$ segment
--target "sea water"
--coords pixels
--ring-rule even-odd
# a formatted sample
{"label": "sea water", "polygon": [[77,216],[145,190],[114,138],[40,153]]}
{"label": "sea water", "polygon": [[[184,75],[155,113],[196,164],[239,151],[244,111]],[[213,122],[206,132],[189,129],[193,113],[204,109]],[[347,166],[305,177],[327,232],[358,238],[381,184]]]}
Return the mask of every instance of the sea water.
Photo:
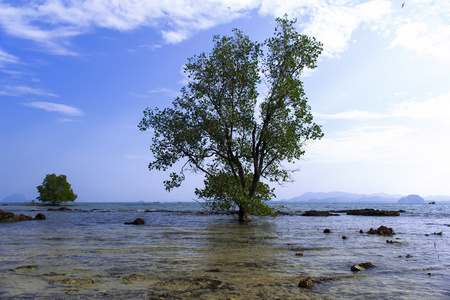
{"label": "sea water", "polygon": [[[278,209],[287,213],[276,217],[252,217],[252,221],[243,225],[236,221],[237,216],[229,214],[207,214],[198,202],[180,203],[76,203],[69,206],[70,211],[51,211],[45,206],[3,205],[0,209],[33,216],[40,212],[46,214],[47,220],[0,223],[0,299],[422,299],[450,299],[450,205],[440,204],[403,205],[397,204],[314,204],[272,202]],[[320,217],[301,216],[301,212],[309,210],[334,211],[364,208],[406,211],[395,217],[356,216],[340,213],[336,216]],[[370,228],[376,229],[382,225],[393,228],[395,235],[387,237],[366,234]],[[370,262],[377,267],[361,272],[351,272],[351,266],[363,262]],[[304,289],[297,286],[300,279],[309,275],[315,284],[312,289]],[[147,223],[141,226],[124,225],[138,218],[143,218]],[[323,232],[326,228],[332,231],[329,235]]]}

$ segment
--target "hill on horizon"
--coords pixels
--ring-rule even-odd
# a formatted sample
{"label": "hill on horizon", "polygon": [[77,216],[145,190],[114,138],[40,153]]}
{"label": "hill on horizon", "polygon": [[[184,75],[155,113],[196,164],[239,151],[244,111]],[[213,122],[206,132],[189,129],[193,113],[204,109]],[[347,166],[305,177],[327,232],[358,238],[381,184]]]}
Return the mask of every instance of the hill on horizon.
{"label": "hill on horizon", "polygon": [[[371,194],[362,194],[342,192],[338,191],[332,192],[307,192],[300,196],[285,200],[291,202],[321,203],[397,203],[401,199],[406,198],[412,195],[401,195],[381,193]],[[434,196],[422,197],[418,196],[425,200],[419,203],[426,203],[427,201],[431,201],[450,202],[450,196]],[[399,202],[402,203],[403,201]]]}

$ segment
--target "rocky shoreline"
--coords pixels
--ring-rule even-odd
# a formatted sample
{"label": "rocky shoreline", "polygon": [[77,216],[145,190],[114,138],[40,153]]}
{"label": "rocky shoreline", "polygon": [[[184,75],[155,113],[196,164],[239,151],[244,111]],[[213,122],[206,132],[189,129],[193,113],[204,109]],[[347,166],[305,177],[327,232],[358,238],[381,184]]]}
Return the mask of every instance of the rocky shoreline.
{"label": "rocky shoreline", "polygon": [[7,212],[2,210],[0,210],[0,223],[7,223],[23,221],[38,220],[44,220],[47,218],[46,217],[43,213],[39,213],[34,217],[29,216],[22,214],[17,215],[11,212]]}

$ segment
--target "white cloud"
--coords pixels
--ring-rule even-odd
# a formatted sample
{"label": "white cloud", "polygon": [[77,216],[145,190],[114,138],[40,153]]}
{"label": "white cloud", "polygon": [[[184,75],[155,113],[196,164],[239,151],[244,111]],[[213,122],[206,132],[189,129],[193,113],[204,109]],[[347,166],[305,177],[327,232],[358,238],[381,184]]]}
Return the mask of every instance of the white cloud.
{"label": "white cloud", "polygon": [[[422,101],[409,100],[394,104],[390,107],[386,113],[378,113],[356,110],[341,112],[330,114],[314,113],[315,117],[323,119],[336,120],[351,120],[362,121],[395,118],[405,118],[413,120],[428,120],[432,122],[444,123],[445,124],[450,124],[450,118],[448,117],[450,114],[450,92]],[[399,93],[398,95],[405,95],[405,93]]]}
{"label": "white cloud", "polygon": [[412,134],[414,134],[415,130],[402,126],[361,126],[351,130],[338,132],[330,135],[325,135],[324,139],[309,146],[307,151],[308,155],[306,160],[310,162],[331,163],[351,163],[356,162],[377,163],[397,163],[408,160],[405,154],[408,153],[408,143],[403,142]]}
{"label": "white cloud", "polygon": [[336,163],[343,164],[354,163],[387,164],[396,165],[409,163],[421,168],[430,169],[430,165],[442,171],[446,168],[450,168],[450,141],[447,137],[450,130],[450,121],[448,117],[450,113],[450,92],[420,102],[416,101],[406,101],[392,106],[386,114],[376,114],[357,111],[344,112],[330,115],[315,114],[322,118],[347,120],[366,121],[349,129],[326,133],[324,139],[310,145],[307,150],[306,161],[320,163]]}
{"label": "white cloud", "polygon": [[422,102],[416,101],[408,101],[397,104],[394,105],[392,110],[391,115],[395,117],[404,117],[412,119],[421,120],[428,120],[434,122],[438,122],[444,124],[450,125],[450,92],[438,96],[437,97],[428,99]]}
{"label": "white cloud", "polygon": [[30,102],[30,103],[23,104],[27,106],[40,109],[50,112],[54,112],[65,115],[70,116],[82,116],[83,112],[77,108],[70,106],[62,104],[55,103],[49,102]]}
{"label": "white cloud", "polygon": [[267,0],[263,2],[260,10],[262,14],[281,16],[286,13],[291,17],[297,17],[299,20],[299,26],[302,26],[304,33],[315,37],[324,44],[324,55],[331,57],[335,56],[347,49],[352,37],[352,33],[361,25],[367,25],[376,30],[380,27],[380,23],[385,22],[385,17],[391,13],[391,2],[384,0],[372,0],[361,4],[355,1],[316,1],[312,0],[306,1],[285,1]]}
{"label": "white cloud", "polygon": [[401,46],[424,55],[448,59],[450,55],[450,26],[448,16],[450,12],[450,1],[432,1],[410,0],[402,10],[401,5],[388,0],[370,0],[366,1],[338,0],[317,1],[313,0],[240,0],[212,0],[208,1],[170,0],[153,1],[137,0],[125,0],[119,1],[101,0],[68,1],[54,0],[42,0],[28,5],[0,3],[0,24],[4,31],[11,35],[37,42],[55,54],[66,55],[76,55],[70,48],[70,38],[90,32],[96,28],[103,28],[121,31],[129,31],[141,27],[151,27],[159,32],[166,43],[179,43],[189,38],[195,33],[248,15],[251,11],[256,10],[262,15],[279,17],[285,14],[299,19],[298,25],[304,33],[314,36],[324,44],[324,56],[335,57],[347,49],[352,40],[353,33],[359,28],[369,28],[382,36],[394,39],[390,47]]}
{"label": "white cloud", "polygon": [[426,1],[416,0],[409,2],[405,8],[405,15],[397,24],[395,32],[395,37],[388,48],[392,48],[397,46],[401,46],[416,53],[423,58],[436,58],[450,62],[450,2],[446,1]]}
{"label": "white cloud", "polygon": [[[179,0],[175,1],[166,0],[156,1],[130,0],[115,1],[105,0],[65,1],[53,0],[48,0],[24,6],[0,3],[0,24],[8,34],[22,38],[36,41],[54,53],[62,55],[71,55],[76,54],[68,48],[69,38],[82,34],[87,33],[96,27],[122,31],[127,31],[145,26],[152,27],[161,32],[166,42],[171,43],[177,43],[186,39],[199,30],[210,28],[218,24],[224,23],[241,16],[243,12],[254,8],[258,1],[202,1]],[[234,9],[227,9],[232,5]]]}
{"label": "white cloud", "polygon": [[353,110],[351,111],[332,114],[327,114],[315,113],[314,116],[318,118],[327,119],[335,119],[352,120],[356,120],[360,121],[374,119],[379,119],[384,118],[387,116],[386,115],[369,112],[361,111],[357,110]]}
{"label": "white cloud", "polygon": [[20,62],[19,58],[6,52],[0,48],[0,68],[1,68],[6,64],[15,64]]}
{"label": "white cloud", "polygon": [[22,96],[29,95],[33,95],[51,97],[56,97],[58,96],[52,93],[41,89],[29,87],[27,86],[5,86],[0,89],[0,95],[11,96],[19,97]]}

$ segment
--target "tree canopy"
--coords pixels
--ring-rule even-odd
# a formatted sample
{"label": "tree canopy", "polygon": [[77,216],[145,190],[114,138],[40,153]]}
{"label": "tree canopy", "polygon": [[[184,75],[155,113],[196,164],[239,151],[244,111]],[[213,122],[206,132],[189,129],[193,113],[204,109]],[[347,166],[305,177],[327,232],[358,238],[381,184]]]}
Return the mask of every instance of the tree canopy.
{"label": "tree canopy", "polygon": [[149,165],[150,170],[167,170],[179,161],[185,162],[179,173],[171,172],[169,180],[163,181],[168,191],[180,186],[185,178],[185,170],[205,174],[204,187],[195,189],[196,195],[213,209],[227,210],[238,207],[240,221],[246,221],[248,214],[259,215],[269,215],[275,213],[265,202],[274,197],[274,190],[267,182],[289,182],[292,170],[287,169],[283,163],[293,163],[305,153],[305,145],[308,140],[320,139],[323,135],[321,127],[314,122],[300,76],[305,68],[313,69],[322,50],[322,44],[313,38],[298,33],[294,26],[296,20],[290,20],[286,17],[276,19],[277,23],[273,36],[262,43],[252,41],[238,29],[234,29],[232,36],[213,36],[214,47],[210,53],[202,53],[189,59],[184,69],[189,79],[188,85],[181,89],[181,95],[173,101],[173,107],[163,108],[147,108],[139,125],[140,130],[154,129],[150,149],[154,158]]}
{"label": "tree canopy", "polygon": [[52,204],[58,204],[64,202],[74,201],[78,197],[73,191],[70,184],[67,181],[67,175],[61,175],[57,176],[54,172],[53,174],[47,174],[43,181],[42,185],[37,186],[38,191],[40,195],[36,198],[42,202],[48,202]]}

